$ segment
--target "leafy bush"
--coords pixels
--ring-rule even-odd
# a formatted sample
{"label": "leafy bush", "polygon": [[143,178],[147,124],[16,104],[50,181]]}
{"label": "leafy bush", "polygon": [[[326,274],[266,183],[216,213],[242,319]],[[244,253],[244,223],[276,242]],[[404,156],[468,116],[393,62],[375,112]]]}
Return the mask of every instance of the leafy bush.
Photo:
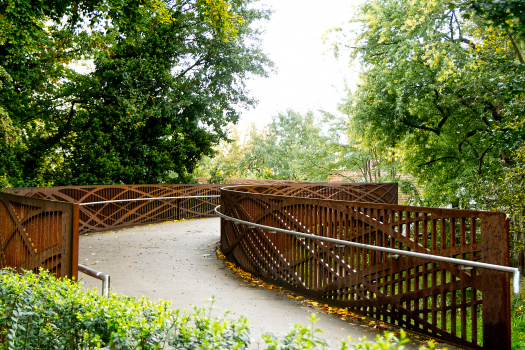
{"label": "leafy bush", "polygon": [[521,350],[525,349],[525,280],[521,280],[520,287],[521,293],[513,296],[511,303],[511,318],[512,350]]}
{"label": "leafy bush", "polygon": [[195,312],[190,315],[178,310],[170,310],[168,302],[161,301],[157,303],[150,302],[147,298],[137,299],[120,295],[109,298],[100,297],[96,292],[87,290],[69,280],[60,280],[55,278],[46,271],[41,271],[38,275],[30,272],[20,275],[4,269],[0,274],[0,349],[160,349],[244,349],[249,344],[247,321],[243,316],[234,321],[226,321],[223,317],[213,318],[202,309],[195,308]]}
{"label": "leafy bush", "polygon": [[[319,319],[313,314],[310,319],[311,324],[310,328],[302,325],[294,325],[292,329],[286,334],[281,339],[272,334],[263,334],[262,336],[267,345],[267,350],[305,350],[328,349],[328,343],[316,334],[323,332],[319,329],[315,329],[315,324]],[[357,343],[352,341],[351,337],[346,341],[342,341],[340,349],[343,350],[366,349],[371,350],[401,350],[405,349],[404,344],[410,342],[405,332],[401,329],[399,339],[392,332],[384,332],[384,336],[377,335],[374,342],[366,341],[366,337],[361,338]],[[435,345],[431,340],[428,344],[430,349],[434,349]],[[420,350],[425,350],[427,347],[420,347]]]}
{"label": "leafy bush", "polygon": [[[95,291],[86,290],[78,284],[66,279],[61,280],[42,270],[39,275],[28,271],[23,275],[15,273],[9,269],[0,270],[0,350],[37,349],[141,349],[246,349],[250,343],[248,322],[244,317],[231,321],[222,317],[210,318],[212,307],[207,309],[195,308],[192,314],[169,309],[169,303],[164,301],[153,303],[144,297],[139,300],[121,295],[113,294],[111,298],[100,297]],[[289,333],[280,338],[270,334],[262,335],[268,350],[326,349],[328,345],[323,339],[317,336],[318,331],[313,327],[317,319],[314,314],[311,319],[311,328],[295,325]],[[407,341],[403,331],[397,339],[391,332],[384,337],[377,336],[375,344],[363,340],[358,343],[346,342],[341,343],[341,349],[403,349],[403,344]]]}

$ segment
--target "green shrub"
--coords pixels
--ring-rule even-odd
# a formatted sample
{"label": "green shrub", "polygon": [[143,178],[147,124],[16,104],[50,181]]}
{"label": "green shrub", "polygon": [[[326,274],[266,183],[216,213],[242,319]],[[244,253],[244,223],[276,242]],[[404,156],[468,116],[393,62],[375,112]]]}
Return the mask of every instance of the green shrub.
{"label": "green shrub", "polygon": [[[315,324],[319,319],[313,314],[310,319],[310,327],[299,325],[294,325],[288,333],[279,338],[272,334],[265,334],[262,336],[267,345],[267,350],[305,350],[328,349],[328,343],[316,334],[323,332],[319,329],[315,329]],[[345,350],[363,349],[372,350],[401,350],[405,349],[404,344],[408,343],[409,341],[405,332],[401,329],[399,338],[390,332],[385,332],[383,336],[377,335],[374,341],[367,341],[366,337],[360,338],[358,342],[354,342],[350,337],[347,341],[342,341],[340,349]],[[435,343],[429,342],[429,349],[435,349]],[[420,350],[425,350],[427,347],[421,347]]]}
{"label": "green shrub", "polygon": [[20,275],[4,269],[0,274],[0,349],[160,349],[244,349],[250,341],[246,318],[241,317],[235,321],[227,321],[220,317],[211,319],[204,309],[195,308],[195,312],[190,315],[178,310],[170,310],[168,302],[161,301],[154,303],[145,298],[138,300],[120,295],[105,298],[68,280],[58,280],[43,270],[39,275],[30,272]]}
{"label": "green shrub", "polygon": [[[205,309],[195,308],[192,314],[169,309],[169,303],[164,301],[153,303],[146,298],[138,299],[112,294],[111,298],[100,297],[95,291],[86,290],[78,284],[66,279],[57,279],[46,271],[40,271],[40,275],[28,272],[22,275],[8,269],[0,270],[0,350],[39,349],[132,349],[136,350],[159,349],[246,349],[250,343],[248,323],[244,316],[232,321],[226,320],[222,317],[210,318],[212,307]],[[311,319],[311,327],[295,325],[290,332],[279,338],[269,333],[262,336],[268,350],[326,349],[328,344],[316,334],[321,331],[315,329],[314,324],[317,320],[314,314]],[[341,349],[403,349],[403,345],[406,341],[404,332],[401,332],[401,337],[396,339],[392,333],[385,333],[385,337],[377,336],[375,344],[363,340],[357,343],[345,342],[341,343]]]}
{"label": "green shrub", "polygon": [[520,287],[521,293],[513,296],[511,303],[511,318],[512,350],[521,350],[525,349],[525,280],[521,280]]}

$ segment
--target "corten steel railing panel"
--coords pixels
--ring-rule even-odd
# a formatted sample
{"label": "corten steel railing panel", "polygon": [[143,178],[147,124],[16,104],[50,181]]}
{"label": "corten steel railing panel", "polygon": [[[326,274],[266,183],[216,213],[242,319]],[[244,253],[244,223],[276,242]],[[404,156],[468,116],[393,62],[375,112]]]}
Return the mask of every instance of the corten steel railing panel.
{"label": "corten steel railing panel", "polygon": [[19,272],[26,270],[38,271],[40,267],[49,270],[58,277],[78,278],[78,205],[73,204],[26,197],[0,192],[0,268],[13,267]]}
{"label": "corten steel railing panel", "polygon": [[[79,232],[83,233],[104,231],[112,229],[175,220],[216,216],[213,210],[219,203],[219,198],[187,198],[185,199],[175,199],[123,202],[96,204],[80,206],[79,221]],[[71,202],[80,204],[84,203],[147,198],[219,195],[221,185],[207,184],[205,185],[112,185],[33,188],[19,188],[3,190],[26,196]]]}
{"label": "corten steel railing panel", "polygon": [[[150,223],[155,223],[175,220],[216,216],[213,210],[219,203],[219,198],[191,198],[189,199],[172,199],[132,202],[123,202],[96,204],[80,206],[79,221],[79,233],[96,232]],[[105,185],[6,189],[3,191],[26,196],[71,202],[81,204],[86,203],[145,198],[173,197],[219,195],[219,189],[225,185],[211,184],[192,184],[188,185]],[[275,194],[317,198],[345,199],[359,201],[390,203],[397,203],[397,184],[354,184],[346,183],[334,184],[310,182],[300,182],[273,181],[280,182],[279,186],[272,186],[271,193]],[[244,191],[255,191],[265,187],[255,186],[247,186]]]}
{"label": "corten steel railing panel", "polygon": [[[510,349],[510,304],[509,277],[507,273],[475,268],[470,270],[448,263],[437,263],[414,257],[396,257],[380,252],[296,237],[221,219],[221,249],[225,255],[248,271],[272,282],[336,306],[346,307],[374,318],[470,348],[481,349]],[[230,187],[221,190],[221,213],[231,217],[267,226],[361,243],[508,266],[509,261],[508,228],[504,213],[429,208],[290,197],[260,194]]]}
{"label": "corten steel railing panel", "polygon": [[235,191],[296,197],[318,199],[345,200],[349,201],[366,202],[390,204],[398,204],[398,183],[325,183],[305,182],[300,184],[294,183],[266,186],[268,185],[235,186]]}

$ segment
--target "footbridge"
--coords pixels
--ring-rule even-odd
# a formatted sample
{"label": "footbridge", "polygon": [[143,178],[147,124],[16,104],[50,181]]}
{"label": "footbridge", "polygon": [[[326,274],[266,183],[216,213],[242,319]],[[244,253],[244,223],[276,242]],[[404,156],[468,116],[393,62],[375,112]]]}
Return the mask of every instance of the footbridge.
{"label": "footbridge", "polygon": [[[236,281],[214,255],[215,244],[220,239],[220,248],[228,259],[252,274],[272,284],[320,302],[347,309],[373,319],[461,346],[476,349],[510,349],[510,275],[519,271],[509,267],[509,246],[508,225],[504,213],[404,206],[397,205],[397,184],[275,182],[228,185],[122,185],[8,189],[0,194],[0,267],[9,266],[29,270],[44,267],[61,276],[78,277],[78,264],[83,262],[111,274],[118,292],[177,300],[189,307],[191,297],[209,298],[220,286],[217,277]],[[192,273],[193,266],[213,265],[214,277]],[[147,283],[124,283],[132,274],[129,269],[139,273]],[[165,283],[169,279],[179,288],[175,297],[168,296]],[[271,315],[280,311],[256,298]],[[165,270],[159,280],[151,281],[155,268]],[[230,292],[233,301],[257,305]],[[184,289],[189,281],[197,281],[196,287]],[[111,232],[103,235],[78,236],[95,232]],[[176,225],[179,229],[166,231],[167,225]],[[178,236],[165,235],[167,231],[178,232]],[[180,221],[194,218],[210,218],[206,220]],[[238,282],[237,289],[249,288]],[[275,322],[268,318],[260,324]],[[279,298],[268,294],[263,298]],[[192,294],[184,297],[184,290]]]}

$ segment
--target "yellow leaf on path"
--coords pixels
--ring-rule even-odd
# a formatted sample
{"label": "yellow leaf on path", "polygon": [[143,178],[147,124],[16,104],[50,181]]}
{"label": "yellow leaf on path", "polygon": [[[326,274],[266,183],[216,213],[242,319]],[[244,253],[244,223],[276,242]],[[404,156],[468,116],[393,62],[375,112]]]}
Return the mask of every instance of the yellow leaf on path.
{"label": "yellow leaf on path", "polygon": [[[320,310],[326,310],[321,313],[328,314],[335,314],[344,320],[348,320],[345,316],[353,318],[349,321],[354,322],[356,318],[366,319],[366,317],[361,317],[345,308],[332,307],[326,304],[321,304],[318,302],[312,300],[306,299],[302,296],[298,296],[293,292],[287,291],[283,288],[272,285],[254,277],[249,273],[236,266],[235,264],[228,261],[224,261],[224,264],[230,268],[235,273],[243,278],[245,283],[249,283],[257,288],[262,287],[272,290],[279,291],[288,297],[295,300],[301,300],[301,306],[305,308],[309,307]],[[223,260],[226,260],[226,258],[219,248],[216,251],[218,257]],[[305,310],[310,313],[313,311]]]}

